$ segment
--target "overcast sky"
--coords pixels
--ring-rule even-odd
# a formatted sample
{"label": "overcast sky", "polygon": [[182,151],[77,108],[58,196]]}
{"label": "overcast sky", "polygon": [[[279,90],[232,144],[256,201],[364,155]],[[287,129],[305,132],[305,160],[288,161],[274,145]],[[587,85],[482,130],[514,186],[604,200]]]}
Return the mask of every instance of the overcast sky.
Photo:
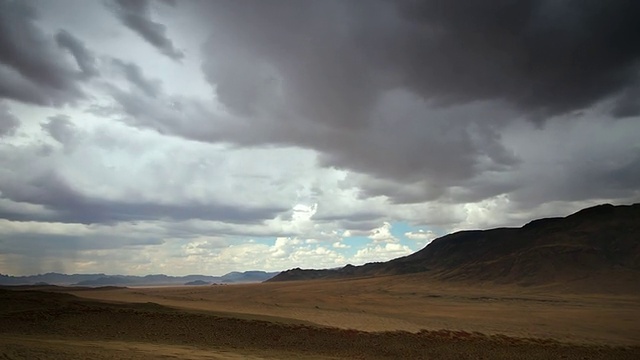
{"label": "overcast sky", "polygon": [[298,0],[170,1],[0,0],[0,273],[19,275],[45,272],[143,274],[222,274],[235,270],[282,270],[293,267],[322,268],[386,260],[418,251],[434,238],[458,230],[522,225],[535,218],[568,214],[598,203],[628,204],[640,201],[640,1],[630,0],[606,1],[302,1]]}

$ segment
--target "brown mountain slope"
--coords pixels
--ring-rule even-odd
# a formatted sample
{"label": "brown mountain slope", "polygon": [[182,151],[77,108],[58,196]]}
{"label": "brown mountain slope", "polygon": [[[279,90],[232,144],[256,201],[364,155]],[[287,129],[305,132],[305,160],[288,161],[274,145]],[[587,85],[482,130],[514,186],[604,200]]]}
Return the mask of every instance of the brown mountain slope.
{"label": "brown mountain slope", "polygon": [[437,279],[487,281],[525,285],[536,285],[594,280],[605,283],[610,280],[640,289],[640,204],[617,206],[606,204],[582,210],[564,218],[552,218],[536,220],[520,228],[502,228],[480,231],[460,231],[435,240],[423,249],[411,255],[386,262],[365,264],[361,266],[348,265],[343,268],[328,270],[311,270],[293,269],[284,272],[268,281],[276,281],[392,275],[424,272]]}

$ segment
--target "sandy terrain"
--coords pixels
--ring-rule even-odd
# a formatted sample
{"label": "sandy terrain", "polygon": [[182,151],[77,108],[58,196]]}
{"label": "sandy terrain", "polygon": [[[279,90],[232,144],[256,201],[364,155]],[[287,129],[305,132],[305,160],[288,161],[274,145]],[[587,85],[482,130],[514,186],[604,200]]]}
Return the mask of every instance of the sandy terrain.
{"label": "sandy terrain", "polygon": [[55,289],[56,293],[0,291],[0,358],[15,359],[158,359],[324,359],[339,358],[384,359],[410,358],[421,359],[640,359],[640,298],[635,294],[563,293],[546,289],[435,283],[414,275],[410,276],[352,280],[272,283],[261,284],[193,287],[110,289]]}
{"label": "sandy terrain", "polygon": [[411,332],[446,329],[521,337],[550,338],[565,342],[616,345],[640,345],[640,296],[636,294],[617,295],[586,293],[567,294],[554,290],[508,286],[476,286],[465,284],[437,283],[426,281],[418,275],[408,275],[354,280],[267,283],[259,284],[198,287],[187,287],[81,291],[74,292],[76,296],[104,300],[134,302],[152,302],[169,306],[222,313],[247,314],[244,318],[273,320],[278,318],[302,320],[321,325],[368,331],[387,331],[402,330]]}
{"label": "sandy terrain", "polygon": [[0,354],[6,359],[95,359],[99,360],[122,359],[150,360],[162,358],[169,359],[202,360],[206,359],[223,360],[237,360],[244,359],[251,360],[265,359],[269,357],[256,356],[248,353],[236,352],[214,349],[200,349],[195,347],[127,341],[88,341],[72,339],[60,339],[44,337],[22,336],[9,336],[0,338]]}

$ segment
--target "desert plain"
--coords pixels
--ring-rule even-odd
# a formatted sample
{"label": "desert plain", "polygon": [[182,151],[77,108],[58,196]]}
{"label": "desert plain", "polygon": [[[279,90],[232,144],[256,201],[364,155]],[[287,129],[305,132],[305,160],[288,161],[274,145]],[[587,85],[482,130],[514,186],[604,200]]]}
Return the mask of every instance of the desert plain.
{"label": "desert plain", "polygon": [[616,291],[599,292],[597,287],[569,287],[565,284],[526,287],[477,282],[447,282],[430,279],[422,274],[362,278],[227,285],[123,288],[21,287],[6,288],[0,291],[0,358],[9,359],[354,359],[640,359],[640,296],[634,292]]}

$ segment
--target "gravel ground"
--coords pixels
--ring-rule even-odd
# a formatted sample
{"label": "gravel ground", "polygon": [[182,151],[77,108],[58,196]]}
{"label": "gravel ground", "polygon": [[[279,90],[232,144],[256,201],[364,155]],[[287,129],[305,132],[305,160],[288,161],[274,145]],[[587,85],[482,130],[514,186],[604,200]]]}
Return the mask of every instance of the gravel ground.
{"label": "gravel ground", "polygon": [[155,358],[211,359],[254,358],[299,358],[318,359],[339,358],[362,359],[545,359],[640,359],[640,348],[565,344],[545,339],[525,339],[496,335],[488,336],[460,331],[384,332],[369,332],[299,324],[287,324],[218,316],[173,309],[154,304],[112,304],[78,299],[72,295],[19,291],[0,291],[0,355],[7,359],[79,359],[84,358],[107,359],[132,358],[136,359]]}

